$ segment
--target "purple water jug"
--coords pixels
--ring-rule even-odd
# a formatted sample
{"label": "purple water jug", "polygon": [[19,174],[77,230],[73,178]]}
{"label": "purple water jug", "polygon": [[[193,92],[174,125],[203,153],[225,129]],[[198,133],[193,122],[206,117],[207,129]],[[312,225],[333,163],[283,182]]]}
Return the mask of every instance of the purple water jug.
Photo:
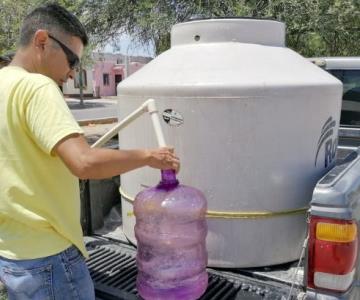
{"label": "purple water jug", "polygon": [[145,300],[192,300],[197,299],[205,292],[208,282],[208,276],[206,272],[207,254],[205,242],[207,233],[206,216],[207,204],[204,195],[197,189],[179,184],[173,170],[162,171],[162,181],[155,187],[145,189],[136,196],[134,206],[134,211],[136,219],[135,232],[138,247],[137,256],[138,275],[137,280],[137,290]]}

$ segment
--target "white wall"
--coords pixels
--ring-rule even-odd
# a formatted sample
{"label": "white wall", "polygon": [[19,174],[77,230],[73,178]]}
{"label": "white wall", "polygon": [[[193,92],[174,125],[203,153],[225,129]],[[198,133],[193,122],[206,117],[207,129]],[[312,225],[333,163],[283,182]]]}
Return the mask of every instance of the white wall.
{"label": "white wall", "polygon": [[[80,92],[79,88],[75,88],[74,85],[74,80],[72,79],[68,79],[68,81],[64,84],[63,85],[63,93],[66,95],[75,95],[75,94],[79,95],[81,93]],[[85,89],[83,90],[83,94],[89,94],[93,95],[93,76],[92,67],[90,70],[90,68],[85,70],[86,72],[87,80],[86,84],[87,84]]]}

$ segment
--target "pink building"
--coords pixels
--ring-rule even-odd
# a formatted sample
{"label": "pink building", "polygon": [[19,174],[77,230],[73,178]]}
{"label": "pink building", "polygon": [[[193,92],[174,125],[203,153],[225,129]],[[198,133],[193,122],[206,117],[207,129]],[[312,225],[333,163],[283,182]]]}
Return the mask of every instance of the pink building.
{"label": "pink building", "polygon": [[[138,70],[151,60],[153,58],[138,56],[130,56],[127,58],[128,62],[126,64],[126,56],[120,54],[98,53],[94,52],[93,57],[94,65],[87,67],[83,70],[83,95],[90,98],[94,97],[111,96],[116,96],[116,88],[119,82],[120,82]],[[65,96],[79,97],[80,93],[79,84],[79,76],[77,71],[74,79],[70,79],[65,83],[63,85],[63,92]]]}
{"label": "pink building", "polygon": [[[110,96],[116,96],[117,93],[116,90],[118,83],[138,70],[152,59],[148,57],[128,57],[129,62],[126,64],[126,57],[120,54],[102,54],[94,53],[94,59],[95,63],[93,67],[93,83],[94,95],[95,97]],[[126,71],[126,67],[127,65],[127,73]]]}

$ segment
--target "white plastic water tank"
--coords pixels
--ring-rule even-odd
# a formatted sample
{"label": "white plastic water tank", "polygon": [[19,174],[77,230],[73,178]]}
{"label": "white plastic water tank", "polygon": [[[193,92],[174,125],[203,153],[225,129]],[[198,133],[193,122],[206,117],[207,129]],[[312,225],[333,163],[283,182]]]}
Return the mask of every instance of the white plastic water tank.
{"label": "white plastic water tank", "polygon": [[[207,246],[210,266],[225,267],[249,267],[271,265],[295,260],[299,255],[306,228],[306,207],[310,201],[315,183],[334,163],[341,106],[342,85],[339,81],[285,46],[285,25],[276,21],[249,19],[212,19],[193,21],[175,25],[171,33],[171,49],[161,54],[118,86],[120,120],[149,98],[154,98],[158,106],[167,143],[174,146],[182,162],[182,169],[179,176],[181,183],[197,187],[206,194],[209,209]],[[144,187],[155,185],[159,181],[160,172],[146,167],[121,176],[121,188],[124,232],[130,241],[136,243],[133,229],[135,222],[131,200]],[[150,147],[157,147],[156,139],[149,116],[145,115],[118,134],[120,147],[124,149]]]}

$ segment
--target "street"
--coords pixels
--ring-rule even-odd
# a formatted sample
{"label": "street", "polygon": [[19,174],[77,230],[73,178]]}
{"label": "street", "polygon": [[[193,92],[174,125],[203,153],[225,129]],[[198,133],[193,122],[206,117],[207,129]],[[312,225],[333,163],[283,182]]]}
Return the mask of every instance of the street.
{"label": "street", "polygon": [[82,123],[88,121],[90,124],[92,120],[97,120],[104,119],[102,120],[117,118],[118,111],[117,104],[117,100],[105,99],[96,99],[84,100],[84,105],[82,108],[80,105],[80,100],[73,98],[65,98],[66,101],[74,116],[77,121]]}

